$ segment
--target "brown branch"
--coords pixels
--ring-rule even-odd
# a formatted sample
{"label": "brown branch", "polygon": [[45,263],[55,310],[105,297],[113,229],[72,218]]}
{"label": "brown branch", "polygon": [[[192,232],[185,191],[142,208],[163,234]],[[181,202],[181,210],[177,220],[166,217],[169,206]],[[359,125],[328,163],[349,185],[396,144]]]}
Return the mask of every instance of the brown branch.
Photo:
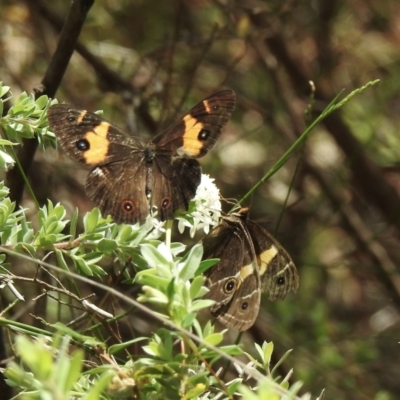
{"label": "brown branch", "polygon": [[[127,96],[137,94],[136,89],[127,81],[111,69],[99,59],[95,56],[83,45],[78,40],[73,48],[95,69],[97,74],[102,81],[103,89],[119,93],[127,92]],[[47,3],[39,1],[35,1],[35,5],[34,5],[36,12],[46,20],[57,33],[61,32],[63,24],[62,19],[55,14],[47,7]]]}
{"label": "brown branch", "polygon": [[318,49],[318,59],[324,66],[329,68],[328,72],[334,67],[337,61],[337,52],[332,48],[331,43],[332,33],[334,20],[341,4],[336,0],[327,1],[323,0],[319,0],[317,7],[319,14],[319,22],[317,26],[317,29],[314,35],[314,39]]}
{"label": "brown branch", "polygon": [[[76,44],[75,49],[93,68],[99,80],[99,86],[101,90],[113,92],[119,94],[125,102],[132,104],[136,100],[141,100],[137,109],[138,114],[142,121],[150,132],[155,133],[158,125],[151,115],[148,110],[148,104],[143,99],[138,90],[127,80],[111,69],[100,59],[87,49],[83,44],[78,41]],[[60,32],[62,28],[62,20],[47,7],[47,3],[38,0],[33,3],[36,10],[52,27],[56,32]]]}
{"label": "brown branch", "polygon": [[[69,12],[62,30],[57,48],[50,62],[44,77],[39,87],[35,89],[35,98],[45,94],[50,97],[54,97],[73,53],[80,33],[88,12],[95,0],[72,0]],[[21,201],[25,184],[23,177],[18,168],[14,168],[7,172],[6,183],[10,190],[10,199],[16,202],[17,207]],[[25,172],[29,171],[32,162],[37,149],[38,143],[36,139],[28,139],[23,141],[23,146],[19,147],[17,151],[17,157],[19,160],[22,168]],[[36,2],[27,1],[28,5],[34,5]]]}

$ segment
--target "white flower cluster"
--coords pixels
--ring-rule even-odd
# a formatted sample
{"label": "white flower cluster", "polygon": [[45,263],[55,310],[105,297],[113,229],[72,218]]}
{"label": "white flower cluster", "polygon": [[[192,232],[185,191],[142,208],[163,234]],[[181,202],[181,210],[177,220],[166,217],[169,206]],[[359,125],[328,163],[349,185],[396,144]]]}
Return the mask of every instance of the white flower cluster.
{"label": "white flower cluster", "polygon": [[217,225],[221,216],[221,206],[219,190],[214,183],[214,179],[208,176],[203,174],[201,178],[201,182],[197,189],[196,194],[189,207],[189,211],[185,214],[177,217],[178,221],[178,228],[181,234],[187,226],[190,230],[190,236],[193,238],[197,230],[203,229],[206,235],[208,233],[211,227]]}
{"label": "white flower cluster", "polygon": [[[214,183],[214,179],[204,174],[201,177],[201,182],[197,189],[194,199],[190,201],[189,209],[186,213],[180,212],[176,218],[178,221],[178,228],[181,234],[187,226],[190,230],[190,236],[193,238],[197,230],[203,229],[206,235],[210,230],[210,228],[218,224],[221,216],[221,206],[219,190]],[[150,233],[145,237],[148,239],[158,239],[166,230],[165,225],[166,221],[161,222],[157,218],[157,210],[149,215],[146,219],[145,225]]]}
{"label": "white flower cluster", "polygon": [[145,224],[147,231],[151,231],[150,232],[146,237],[147,240],[151,240],[160,238],[160,237],[166,230],[164,224],[165,226],[166,221],[159,221],[156,217],[157,211],[154,213],[150,213],[146,218]]}

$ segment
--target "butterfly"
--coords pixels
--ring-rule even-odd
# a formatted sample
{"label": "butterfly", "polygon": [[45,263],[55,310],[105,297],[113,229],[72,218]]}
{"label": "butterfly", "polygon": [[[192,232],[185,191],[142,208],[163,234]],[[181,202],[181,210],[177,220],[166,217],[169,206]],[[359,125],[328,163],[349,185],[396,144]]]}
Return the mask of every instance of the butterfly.
{"label": "butterfly", "polygon": [[203,240],[204,253],[203,259],[219,258],[219,262],[206,271],[206,285],[210,291],[204,297],[216,301],[210,308],[211,315],[225,326],[242,331],[249,329],[254,323],[258,315],[261,297],[261,292],[268,291],[270,300],[283,299],[289,291],[297,292],[299,285],[299,278],[297,270],[290,256],[272,235],[259,225],[248,219],[249,208],[242,208],[239,212],[223,217],[221,223],[214,228],[210,232]]}
{"label": "butterfly", "polygon": [[231,90],[222,90],[205,99],[190,110],[187,114],[171,127],[144,144],[118,127],[95,114],[68,104],[59,104],[51,106],[48,111],[48,121],[57,138],[59,144],[69,157],[92,168],[87,177],[85,186],[87,195],[101,211],[103,215],[111,215],[115,222],[132,224],[138,221],[142,222],[152,211],[157,210],[157,217],[162,221],[172,219],[175,211],[179,209],[187,210],[189,202],[194,196],[201,179],[201,167],[196,159],[205,155],[214,145],[234,109],[235,103],[235,93]]}

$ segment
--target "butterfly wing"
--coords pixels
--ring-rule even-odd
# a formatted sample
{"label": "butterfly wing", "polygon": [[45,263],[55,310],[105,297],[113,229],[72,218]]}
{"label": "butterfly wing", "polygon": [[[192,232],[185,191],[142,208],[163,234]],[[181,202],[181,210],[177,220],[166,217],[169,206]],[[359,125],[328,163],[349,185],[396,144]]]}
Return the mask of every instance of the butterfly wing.
{"label": "butterfly wing", "polygon": [[297,292],[299,285],[299,278],[297,270],[289,254],[271,234],[253,221],[247,220],[246,225],[253,243],[258,262],[262,291],[269,292],[269,299],[273,301],[284,298],[289,291]]}
{"label": "butterfly wing", "polygon": [[151,206],[156,206],[158,210],[158,216],[161,220],[172,219],[175,211],[179,209],[187,210],[189,202],[195,195],[201,180],[201,167],[194,158],[200,157],[206,153],[214,144],[233,111],[235,102],[235,93],[229,89],[212,95],[195,106],[190,112],[171,128],[159,135],[150,142],[147,147],[155,152],[152,170],[152,175],[149,186],[151,190]]}
{"label": "butterfly wing", "polygon": [[256,258],[249,233],[238,217],[230,216],[224,219],[222,223],[212,230],[203,240],[204,252],[204,259],[217,258],[221,260],[206,272],[206,283],[209,290],[205,298],[214,300],[215,304],[210,307],[211,314],[223,324],[241,331],[249,329],[253,324],[258,314],[260,302],[260,280]]}
{"label": "butterfly wing", "polygon": [[94,168],[87,176],[86,185],[86,191],[88,196],[99,208],[104,216],[110,214],[115,222],[122,223],[132,224],[145,219],[149,213],[149,200],[146,195],[145,186],[147,172],[145,166],[140,158],[140,154],[137,154],[124,162],[116,162]]}
{"label": "butterfly wing", "polygon": [[155,159],[153,169],[153,188],[151,196],[151,207],[156,206],[158,211],[157,217],[163,220],[173,219],[175,211],[179,209],[183,210],[187,210],[190,201],[195,195],[201,180],[201,168],[196,159],[178,157],[174,158],[166,156],[160,156]]}
{"label": "butterfly wing", "polygon": [[119,128],[95,114],[68,104],[58,104],[50,107],[48,111],[48,119],[50,127],[56,134],[60,147],[73,159],[89,166],[93,166],[102,165],[129,158],[132,151],[138,151],[142,150],[142,145]]}
{"label": "butterfly wing", "polygon": [[174,153],[183,156],[198,158],[204,155],[212,148],[219,137],[222,129],[227,122],[234,109],[236,96],[232,90],[222,90],[205,99],[190,110],[189,113],[182,118],[173,126],[154,138],[152,142],[160,149],[167,152]]}
{"label": "butterfly wing", "polygon": [[100,209],[103,215],[111,215],[116,222],[133,223],[144,220],[149,212],[149,202],[146,195],[146,183],[147,169],[145,164],[143,147],[140,142],[129,136],[122,130],[95,114],[66,104],[51,106],[48,112],[49,125],[56,134],[60,147],[73,159],[93,168],[86,179],[86,191],[88,196]]}

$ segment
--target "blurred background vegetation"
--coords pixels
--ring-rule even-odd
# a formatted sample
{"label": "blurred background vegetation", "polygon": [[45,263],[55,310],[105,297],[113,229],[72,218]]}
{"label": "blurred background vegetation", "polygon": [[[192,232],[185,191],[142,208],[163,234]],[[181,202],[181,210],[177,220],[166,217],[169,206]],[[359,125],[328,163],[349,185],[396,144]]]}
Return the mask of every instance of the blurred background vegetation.
{"label": "blurred background vegetation", "polygon": [[[352,100],[313,131],[304,147],[271,179],[250,198],[251,218],[275,234],[294,259],[301,277],[299,293],[277,303],[263,302],[257,322],[244,336],[243,344],[273,340],[277,359],[289,349],[294,350],[281,368],[282,377],[292,366],[294,379],[303,381],[305,390],[318,395],[324,387],[329,399],[398,399],[400,395],[399,335],[400,289],[400,163],[400,96],[400,3],[396,0],[305,1],[217,0],[162,1],[158,0],[103,0],[95,2],[89,13],[79,43],[57,95],[57,99],[92,110],[103,109],[105,118],[146,139],[166,127],[200,100],[221,88],[233,88],[238,98],[235,112],[214,149],[201,162],[204,172],[214,177],[224,197],[238,199],[250,189],[291,145],[309,123],[343,88],[346,94],[371,80],[380,79],[380,83]],[[0,5],[0,79],[17,95],[23,91],[31,92],[41,81],[53,53],[70,2],[58,0],[13,1],[3,0]],[[44,203],[46,198],[61,202],[72,212],[77,206],[83,214],[92,208],[82,186],[87,172],[60,153],[38,151],[29,172],[29,178],[40,201]],[[152,330],[145,316],[134,314],[123,334],[139,336]],[[15,318],[27,322],[31,320],[28,309],[22,309]],[[315,87],[315,100],[309,113],[305,112],[310,103],[311,80]],[[34,210],[32,201],[26,192],[20,205]]]}

